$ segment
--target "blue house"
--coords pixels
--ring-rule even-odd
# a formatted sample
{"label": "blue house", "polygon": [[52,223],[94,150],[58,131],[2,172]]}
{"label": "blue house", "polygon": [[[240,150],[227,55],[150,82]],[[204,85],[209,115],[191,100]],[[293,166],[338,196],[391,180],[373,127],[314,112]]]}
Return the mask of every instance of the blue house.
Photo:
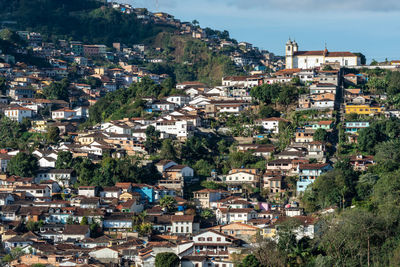
{"label": "blue house", "polygon": [[149,203],[153,203],[155,200],[155,194],[154,187],[150,185],[142,184],[134,184],[133,187],[132,191],[140,194],[142,199],[147,200]]}
{"label": "blue house", "polygon": [[346,122],[345,125],[345,131],[346,133],[350,133],[352,134],[356,133],[360,130],[364,128],[366,128],[370,126],[370,123],[368,122]]}
{"label": "blue house", "polygon": [[300,164],[298,167],[299,179],[296,184],[297,189],[297,193],[303,192],[306,190],[307,186],[313,183],[317,177],[318,177],[332,169],[332,165],[325,163],[318,163],[314,164]]}

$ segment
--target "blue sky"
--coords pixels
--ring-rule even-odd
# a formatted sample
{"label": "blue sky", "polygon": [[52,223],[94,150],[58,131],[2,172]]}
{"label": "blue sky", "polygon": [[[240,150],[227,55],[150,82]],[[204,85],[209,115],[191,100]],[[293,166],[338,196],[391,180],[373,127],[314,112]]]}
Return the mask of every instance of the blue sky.
{"label": "blue sky", "polygon": [[136,7],[145,7],[152,11],[161,11],[169,13],[184,21],[191,21],[197,19],[202,27],[208,27],[220,30],[228,30],[231,36],[239,41],[246,41],[262,49],[266,49],[279,55],[284,55],[284,46],[289,36],[299,42],[299,50],[322,50],[326,42],[329,51],[342,51],[361,52],[365,54],[369,62],[373,59],[382,61],[386,59],[400,59],[400,0],[394,0],[158,0],[158,5],[156,0],[119,0],[119,2],[129,3]]}

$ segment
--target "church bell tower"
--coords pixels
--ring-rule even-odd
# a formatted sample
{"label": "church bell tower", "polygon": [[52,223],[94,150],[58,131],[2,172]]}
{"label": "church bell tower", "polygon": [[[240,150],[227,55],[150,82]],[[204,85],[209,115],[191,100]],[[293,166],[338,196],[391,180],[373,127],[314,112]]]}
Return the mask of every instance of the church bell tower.
{"label": "church bell tower", "polygon": [[292,69],[293,67],[294,56],[294,52],[297,52],[298,47],[296,42],[292,42],[290,37],[285,46],[285,57],[286,69]]}

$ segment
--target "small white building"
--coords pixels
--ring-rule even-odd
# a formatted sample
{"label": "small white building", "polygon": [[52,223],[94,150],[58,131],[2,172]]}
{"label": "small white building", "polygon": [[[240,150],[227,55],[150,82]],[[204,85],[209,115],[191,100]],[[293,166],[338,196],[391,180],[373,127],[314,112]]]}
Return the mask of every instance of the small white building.
{"label": "small white building", "polygon": [[179,106],[183,106],[189,103],[190,99],[188,96],[182,95],[172,95],[166,98],[166,100],[167,102],[175,104]]}
{"label": "small white building", "polygon": [[20,123],[22,122],[24,118],[32,118],[33,114],[33,110],[31,109],[19,106],[14,106],[16,107],[10,107],[8,108],[4,111],[5,115],[5,116],[14,121],[16,121]]}
{"label": "small white building", "polygon": [[288,121],[282,118],[274,117],[271,118],[263,119],[256,120],[255,123],[256,126],[262,126],[266,131],[276,134],[280,133],[279,132],[279,122],[288,122]]}
{"label": "small white building", "polygon": [[172,233],[175,234],[192,234],[194,231],[194,215],[174,215],[171,217],[172,227]]}
{"label": "small white building", "polygon": [[67,120],[76,119],[77,117],[77,111],[69,109],[70,108],[63,108],[58,110],[52,111],[52,119],[57,120]]}

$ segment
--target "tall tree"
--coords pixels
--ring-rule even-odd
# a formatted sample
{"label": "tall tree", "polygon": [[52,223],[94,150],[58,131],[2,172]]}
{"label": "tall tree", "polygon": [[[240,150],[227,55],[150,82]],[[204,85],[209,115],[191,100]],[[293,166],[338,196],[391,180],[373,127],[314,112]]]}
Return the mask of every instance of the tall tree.
{"label": "tall tree", "polygon": [[8,165],[8,171],[11,175],[15,175],[23,177],[33,177],[38,169],[38,159],[31,154],[28,154],[23,152],[19,152],[18,154],[11,159]]}
{"label": "tall tree", "polygon": [[146,136],[145,147],[148,153],[151,154],[152,154],[157,151],[160,147],[161,142],[160,141],[160,132],[156,130],[154,126],[151,125],[146,128]]}
{"label": "tall tree", "polygon": [[178,267],[180,262],[180,261],[179,257],[175,254],[170,252],[162,252],[164,253],[159,253],[156,255],[155,262],[155,266],[158,267]]}

